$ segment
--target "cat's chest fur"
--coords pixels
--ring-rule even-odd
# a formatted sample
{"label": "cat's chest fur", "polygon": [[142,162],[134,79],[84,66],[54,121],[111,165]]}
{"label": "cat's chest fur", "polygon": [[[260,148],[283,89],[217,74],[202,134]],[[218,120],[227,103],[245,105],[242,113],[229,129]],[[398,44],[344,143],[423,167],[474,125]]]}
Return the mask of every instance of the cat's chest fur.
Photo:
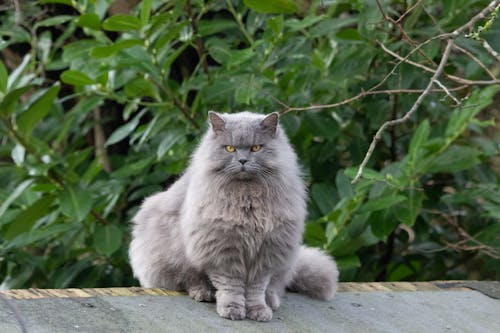
{"label": "cat's chest fur", "polygon": [[200,208],[202,217],[208,222],[216,220],[223,221],[229,229],[232,226],[241,226],[266,232],[272,230],[273,210],[269,196],[268,190],[260,184],[248,181],[241,181],[231,183],[215,192],[211,195],[205,206]]}

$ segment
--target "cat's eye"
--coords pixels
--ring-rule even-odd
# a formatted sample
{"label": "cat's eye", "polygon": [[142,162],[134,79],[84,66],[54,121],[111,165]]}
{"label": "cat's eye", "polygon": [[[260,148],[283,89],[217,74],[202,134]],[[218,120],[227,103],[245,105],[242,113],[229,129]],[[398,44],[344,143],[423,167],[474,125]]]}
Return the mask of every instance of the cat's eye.
{"label": "cat's eye", "polygon": [[260,145],[254,145],[251,147],[251,151],[253,152],[257,152],[261,150],[262,146]]}
{"label": "cat's eye", "polygon": [[226,151],[230,153],[232,153],[236,151],[236,148],[235,147],[230,145],[226,145],[225,148]]}

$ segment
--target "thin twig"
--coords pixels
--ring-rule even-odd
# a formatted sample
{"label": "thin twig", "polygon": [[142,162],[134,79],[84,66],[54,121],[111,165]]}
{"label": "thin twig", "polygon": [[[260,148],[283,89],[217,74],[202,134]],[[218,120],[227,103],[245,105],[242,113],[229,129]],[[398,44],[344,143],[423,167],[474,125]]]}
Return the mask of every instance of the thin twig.
{"label": "thin twig", "polygon": [[[374,95],[385,94],[390,95],[406,93],[411,94],[419,94],[424,92],[424,89],[396,89],[392,90],[387,90],[363,91],[357,95],[353,97],[346,99],[336,103],[331,104],[313,105],[305,107],[291,107],[287,105],[281,101],[274,99],[280,104],[286,108],[278,112],[282,115],[290,112],[299,111],[309,111],[321,109],[328,109],[335,108],[340,106],[345,105],[370,95]],[[462,90],[469,87],[467,85],[463,85],[447,89],[448,92]],[[442,93],[447,91],[441,89],[431,89],[428,93]]]}
{"label": "thin twig", "polygon": [[[455,43],[454,48],[455,49],[465,54],[480,66],[493,80],[497,79],[495,75],[490,71],[488,67],[469,51],[466,49],[461,47]],[[424,7],[422,7],[424,11],[441,33],[445,33],[444,32],[435,17],[423,6]]]}
{"label": "thin twig", "polygon": [[419,6],[422,1],[423,0],[418,0],[415,4],[408,9],[400,16],[396,22],[399,23],[410,13],[417,7]]}
{"label": "thin twig", "polygon": [[[493,80],[498,80],[494,74],[489,70],[487,66],[483,63],[476,57],[472,54],[472,53],[456,44],[454,46],[455,50],[456,49],[470,57],[473,61],[477,63],[492,79]],[[499,63],[500,62],[500,58],[498,58]]]}
{"label": "thin twig", "polygon": [[377,144],[386,128],[390,127],[406,122],[415,112],[429,93],[436,80],[437,80],[442,73],[446,64],[453,45],[455,40],[449,38],[445,49],[438,67],[429,82],[426,88],[422,93],[417,99],[410,110],[402,117],[397,119],[385,122],[379,129],[376,133],[364,158],[361,164],[355,177],[352,181],[353,184],[358,182],[360,180],[362,173],[372,154]]}
{"label": "thin twig", "polygon": [[482,45],[491,56],[495,58],[499,63],[500,61],[500,54],[494,50],[491,46],[487,41],[483,39],[482,41]]}
{"label": "thin twig", "polygon": [[192,11],[191,1],[187,1],[185,8],[189,18],[195,39],[195,47],[199,58],[202,65],[203,70],[209,80],[210,80],[210,76],[205,47],[201,38],[199,34],[198,27],[198,21],[197,17],[194,17]]}
{"label": "thin twig", "polygon": [[[417,44],[408,34],[405,30],[400,22],[404,16],[404,15],[408,15],[409,11],[407,11],[397,20],[392,19],[391,17],[386,14],[379,0],[376,0],[376,3],[379,9],[385,20],[397,27],[401,34],[403,40],[407,41],[412,47],[430,63],[435,66],[437,66],[433,60],[422,51],[420,47],[416,48]],[[416,8],[420,1],[409,9],[410,10]]]}
{"label": "thin twig", "polygon": [[477,22],[483,19],[492,12],[495,11],[498,6],[500,6],[500,0],[493,0],[495,1],[491,1],[489,5],[471,19],[465,24],[452,32],[451,33],[442,35],[441,38],[456,38],[461,35],[464,31],[468,30],[472,30]]}
{"label": "thin twig", "polygon": [[[454,75],[443,73],[447,78],[458,83],[468,85],[487,85],[500,84],[500,79],[488,80],[473,80],[465,79]],[[384,44],[379,42],[378,43],[385,52],[399,60],[421,69],[428,72],[433,73],[437,71],[426,66],[407,59],[407,57],[403,57],[387,48]]]}
{"label": "thin twig", "polygon": [[462,103],[454,96],[453,96],[446,86],[443,85],[439,80],[435,80],[435,83],[442,89],[443,89],[448,96],[454,101],[456,105],[460,105]]}
{"label": "thin twig", "polygon": [[232,0],[226,0],[227,5],[230,12],[233,16],[236,21],[240,31],[241,31],[245,38],[251,46],[252,45],[254,44],[254,40],[253,39],[247,31],[243,23],[242,19],[241,14],[237,13],[231,1]]}

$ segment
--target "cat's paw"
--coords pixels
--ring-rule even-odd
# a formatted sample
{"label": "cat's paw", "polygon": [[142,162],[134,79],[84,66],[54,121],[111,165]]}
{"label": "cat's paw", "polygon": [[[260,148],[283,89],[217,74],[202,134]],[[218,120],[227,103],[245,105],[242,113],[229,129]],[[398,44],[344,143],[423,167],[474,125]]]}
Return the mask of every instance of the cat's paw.
{"label": "cat's paw", "polygon": [[241,320],[245,318],[246,314],[245,306],[242,305],[237,303],[232,302],[232,303],[220,305],[218,303],[217,307],[217,311],[218,313],[221,317],[233,320]]}
{"label": "cat's paw", "polygon": [[280,298],[277,292],[273,290],[268,289],[266,292],[266,302],[269,307],[274,311],[278,309],[279,308],[281,303]]}
{"label": "cat's paw", "polygon": [[198,285],[200,286],[191,286],[188,290],[188,295],[195,300],[201,302],[211,302],[215,301],[215,291],[210,289],[205,286],[204,286]]}
{"label": "cat's paw", "polygon": [[247,310],[247,318],[258,321],[269,321],[272,319],[273,313],[272,309],[268,306],[264,304],[256,304],[258,305],[253,305],[248,307]]}

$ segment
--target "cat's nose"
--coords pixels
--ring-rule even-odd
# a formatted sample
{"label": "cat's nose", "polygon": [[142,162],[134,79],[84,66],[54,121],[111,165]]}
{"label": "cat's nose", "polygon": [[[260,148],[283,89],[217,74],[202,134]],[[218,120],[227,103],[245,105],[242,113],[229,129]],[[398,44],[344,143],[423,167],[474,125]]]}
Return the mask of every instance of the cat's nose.
{"label": "cat's nose", "polygon": [[239,162],[243,165],[249,161],[246,159],[239,159]]}

